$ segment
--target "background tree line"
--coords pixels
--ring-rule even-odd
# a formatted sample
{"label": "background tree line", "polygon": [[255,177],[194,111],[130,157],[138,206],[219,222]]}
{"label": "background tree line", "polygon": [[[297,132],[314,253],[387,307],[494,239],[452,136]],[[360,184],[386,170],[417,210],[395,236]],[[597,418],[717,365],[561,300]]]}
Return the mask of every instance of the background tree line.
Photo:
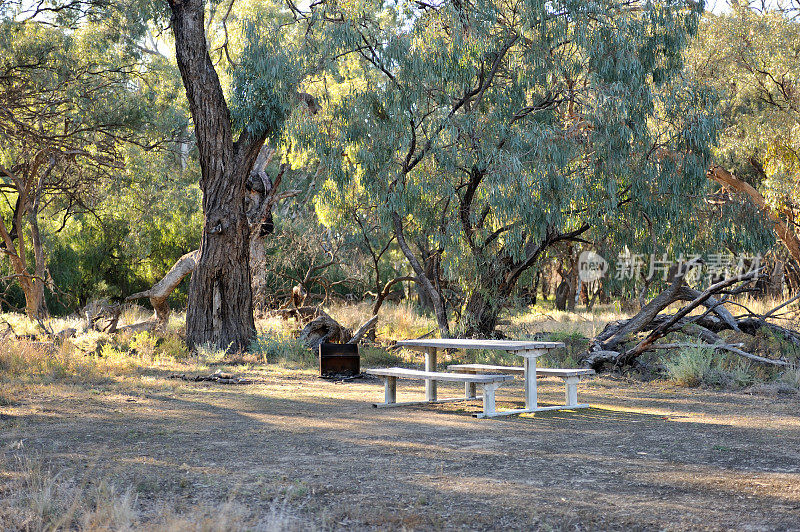
{"label": "background tree line", "polygon": [[[411,294],[436,315],[442,333],[493,334],[502,310],[519,300],[558,290],[565,307],[599,298],[634,299],[659,289],[659,280],[642,277],[586,288],[577,281],[576,257],[585,248],[613,258],[627,251],[675,255],[714,251],[765,255],[791,291],[800,288],[797,241],[800,132],[797,11],[735,4],[725,15],[710,15],[696,2],[484,2],[315,4],[308,8],[277,2],[141,2],[122,7],[99,2],[0,3],[0,162],[4,308],[24,308],[32,316],[75,311],[95,296],[122,299],[153,284],[184,254],[228,231],[228,217],[216,211],[248,193],[245,180],[263,143],[275,152],[263,172],[290,193],[272,207],[273,230],[264,236],[268,261],[256,310],[286,305],[295,285],[312,298],[342,297],[374,301],[375,313],[388,294]],[[219,189],[208,173],[222,156],[198,150],[198,134],[213,146],[219,117],[228,116],[230,135],[249,150],[242,170]],[[203,29],[188,27],[198,60],[175,54],[181,18],[202,13]],[[204,53],[218,78],[218,93],[193,78]],[[214,102],[214,112],[184,96],[187,89]],[[202,291],[209,309],[220,286],[212,279]],[[183,306],[190,290],[185,282],[175,293],[173,304]],[[198,130],[198,112],[208,112],[205,134]],[[233,249],[223,235],[219,250]]]}

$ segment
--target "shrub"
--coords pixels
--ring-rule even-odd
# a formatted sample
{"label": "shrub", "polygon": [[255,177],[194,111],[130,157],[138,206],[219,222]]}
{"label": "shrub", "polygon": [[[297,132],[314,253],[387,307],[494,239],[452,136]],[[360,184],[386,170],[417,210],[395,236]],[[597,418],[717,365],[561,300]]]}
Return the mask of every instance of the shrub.
{"label": "shrub", "polygon": [[105,356],[100,358],[82,353],[68,343],[58,348],[51,345],[39,343],[9,341],[0,344],[0,377],[27,378],[45,382],[62,381],[99,382],[106,381],[110,376],[128,374],[135,368],[131,360],[113,349],[104,349]]}
{"label": "shrub", "polygon": [[737,357],[731,357],[721,353],[715,353],[713,349],[697,347],[692,347],[681,351],[678,356],[666,362],[665,366],[671,379],[684,386],[697,386],[701,384],[719,388],[739,388],[752,385],[756,380],[756,375],[750,363]]}
{"label": "shrub", "polygon": [[674,358],[665,362],[665,367],[670,378],[677,383],[682,385],[691,387],[698,386],[702,383],[704,378],[708,375],[712,367],[713,350],[707,348],[695,347],[691,347],[683,350]]}
{"label": "shrub", "polygon": [[219,363],[224,359],[226,354],[224,349],[220,349],[214,343],[206,343],[195,346],[195,350],[200,364]]}
{"label": "shrub", "polygon": [[173,333],[168,333],[158,340],[157,353],[162,356],[174,358],[176,360],[184,360],[190,357],[191,353],[187,347],[184,339],[179,334]]}
{"label": "shrub", "polygon": [[296,339],[292,337],[283,335],[274,331],[265,331],[254,339],[251,345],[250,350],[252,353],[258,355],[263,363],[275,363],[306,368],[315,366],[317,362],[316,354],[304,346]]}
{"label": "shrub", "polygon": [[545,367],[556,367],[567,368],[576,367],[578,362],[578,355],[586,350],[589,344],[589,339],[584,336],[580,331],[553,331],[546,336],[546,341],[561,342],[565,344],[564,348],[549,350],[547,354],[540,358],[541,365]]}
{"label": "shrub", "polygon": [[795,365],[786,369],[779,378],[780,382],[791,388],[796,390],[800,390],[800,366]]}
{"label": "shrub", "polygon": [[145,330],[136,334],[130,342],[130,349],[139,355],[144,357],[151,358],[155,355],[158,339]]}
{"label": "shrub", "polygon": [[388,351],[384,349],[375,347],[362,347],[359,348],[361,363],[362,367],[382,367],[399,366],[403,364],[403,360],[396,351]]}

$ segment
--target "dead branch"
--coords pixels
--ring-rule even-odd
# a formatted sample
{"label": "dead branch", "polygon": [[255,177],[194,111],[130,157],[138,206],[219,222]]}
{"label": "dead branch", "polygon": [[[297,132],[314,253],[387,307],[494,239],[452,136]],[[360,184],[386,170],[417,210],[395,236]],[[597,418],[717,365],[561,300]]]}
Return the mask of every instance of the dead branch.
{"label": "dead branch", "polygon": [[634,348],[623,353],[617,360],[617,364],[627,364],[638,356],[643,352],[653,343],[673,330],[676,324],[678,323],[692,311],[703,304],[716,293],[720,292],[731,286],[738,284],[747,283],[754,280],[759,277],[761,270],[757,270],[726,279],[712,285],[691,302],[676,313],[665,322],[656,328],[643,340],[637,344]]}
{"label": "dead branch", "polygon": [[[800,347],[800,333],[769,322],[761,316],[734,317],[723,306],[731,295],[742,293],[750,283],[761,275],[761,271],[753,271],[723,280],[710,286],[701,292],[682,285],[687,269],[675,276],[670,286],[646,305],[637,315],[629,319],[610,323],[590,344],[590,348],[581,358],[584,365],[600,371],[606,363],[618,367],[635,364],[637,357],[648,350],[687,347],[683,344],[655,344],[657,340],[672,332],[678,331],[697,338],[703,342],[702,346],[729,352],[758,363],[785,367],[789,362],[759,356],[744,351],[741,344],[730,344],[717,334],[727,329],[755,336],[763,327],[795,346]],[[681,300],[689,302],[673,314],[659,314],[668,304]],[[764,314],[768,317],[792,302],[794,298]],[[702,314],[692,316],[688,314],[701,307],[707,308]],[[637,334],[648,332],[643,339],[636,339]],[[624,344],[635,342],[632,348],[625,349]]]}
{"label": "dead branch", "polygon": [[378,316],[374,315],[357,329],[352,338],[345,343],[352,344],[357,344],[361,339],[375,324],[377,322]]}
{"label": "dead branch", "polygon": [[148,290],[131,295],[126,298],[126,302],[144,297],[148,297],[156,313],[156,317],[159,323],[166,323],[170,314],[170,310],[167,300],[168,297],[186,276],[193,272],[197,265],[199,258],[199,249],[188,253],[179,258],[178,260],[164,277]]}

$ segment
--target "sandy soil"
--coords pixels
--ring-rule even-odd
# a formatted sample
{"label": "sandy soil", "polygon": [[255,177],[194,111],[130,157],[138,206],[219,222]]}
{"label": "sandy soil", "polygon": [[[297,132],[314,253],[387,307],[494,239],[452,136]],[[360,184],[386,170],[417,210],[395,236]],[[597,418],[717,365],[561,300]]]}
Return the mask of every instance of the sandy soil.
{"label": "sandy soil", "polygon": [[[309,373],[272,369],[247,374],[264,382],[240,386],[174,381],[155,374],[138,383],[125,382],[93,387],[54,385],[32,389],[17,405],[0,407],[0,469],[7,468],[16,455],[40,456],[53,470],[81,479],[105,478],[135,488],[143,517],[167,503],[177,511],[189,511],[195,505],[234,500],[256,516],[281,501],[308,527],[341,530],[431,529],[710,530],[800,530],[800,398],[686,389],[655,383],[643,384],[605,376],[583,385],[578,399],[593,404],[591,409],[486,420],[471,418],[479,403],[453,403],[437,406],[372,409],[369,403],[382,400],[382,383],[371,379],[339,384],[321,380]],[[522,385],[519,380],[499,390],[498,408],[521,407]],[[563,399],[563,386],[556,379],[540,381],[540,402],[555,404]],[[400,381],[399,401],[423,397],[421,383]],[[440,396],[461,395],[462,385],[440,385]]]}

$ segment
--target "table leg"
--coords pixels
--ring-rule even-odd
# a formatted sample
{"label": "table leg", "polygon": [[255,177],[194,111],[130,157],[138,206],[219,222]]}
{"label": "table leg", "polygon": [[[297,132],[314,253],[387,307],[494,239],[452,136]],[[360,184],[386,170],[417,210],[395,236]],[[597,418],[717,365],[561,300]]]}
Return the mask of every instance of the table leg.
{"label": "table leg", "polygon": [[[476,383],[472,382],[465,382],[465,399],[476,399]],[[466,373],[473,375],[477,373],[476,371],[470,371]]]}
{"label": "table leg", "polygon": [[396,403],[396,377],[388,376],[384,380],[385,388],[385,404],[391,404]]}
{"label": "table leg", "polygon": [[[425,371],[432,372],[437,371],[437,351],[435,347],[428,347],[425,352]],[[427,401],[437,401],[437,382],[431,379],[425,380],[425,393]]]}
{"label": "table leg", "polygon": [[537,408],[537,389],[536,366],[537,357],[524,356],[524,363],[525,385],[525,408],[533,410]]}

